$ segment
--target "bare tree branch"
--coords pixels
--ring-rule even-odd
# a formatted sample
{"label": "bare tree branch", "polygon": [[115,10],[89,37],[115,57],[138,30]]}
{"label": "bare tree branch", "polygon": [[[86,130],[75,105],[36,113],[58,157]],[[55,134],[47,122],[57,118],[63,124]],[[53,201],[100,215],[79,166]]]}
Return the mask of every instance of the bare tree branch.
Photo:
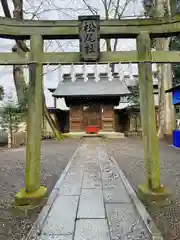
{"label": "bare tree branch", "polygon": [[1,0],[1,4],[5,15],[6,17],[11,18],[11,14],[8,6],[7,0]]}
{"label": "bare tree branch", "polygon": [[91,13],[94,15],[97,14],[97,10],[88,4],[86,0],[82,0],[83,2]]}
{"label": "bare tree branch", "polygon": [[[124,5],[121,12],[119,14],[119,7],[117,4],[118,8],[116,8],[115,14],[117,14],[113,17],[116,18],[118,15],[118,19],[122,19],[121,18],[123,15],[126,9],[126,8],[128,5],[132,0],[127,0]],[[113,46],[113,51],[116,51],[117,49],[118,39],[115,39],[114,48]],[[119,2],[120,4],[120,1]]]}
{"label": "bare tree branch", "polygon": [[[1,0],[1,4],[5,15],[5,17],[10,18],[12,18],[11,15],[7,1],[8,0]],[[23,41],[17,40],[16,41],[17,45],[23,50],[21,51],[28,52],[29,50],[29,49]],[[16,48],[13,48],[14,53],[16,50]]]}

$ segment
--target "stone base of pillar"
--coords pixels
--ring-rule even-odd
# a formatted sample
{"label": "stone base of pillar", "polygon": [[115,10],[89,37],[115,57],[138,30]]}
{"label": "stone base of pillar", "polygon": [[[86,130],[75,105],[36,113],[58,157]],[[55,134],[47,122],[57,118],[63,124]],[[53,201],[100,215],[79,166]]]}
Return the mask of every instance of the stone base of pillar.
{"label": "stone base of pillar", "polygon": [[155,190],[154,191],[148,188],[146,184],[143,184],[138,187],[138,195],[141,200],[146,204],[149,205],[153,205],[166,206],[170,204],[171,202],[170,197],[171,195],[170,190],[164,187],[163,186]]}
{"label": "stone base of pillar", "polygon": [[47,188],[46,188],[42,186],[35,192],[31,193],[27,193],[24,188],[19,191],[15,196],[15,204],[19,206],[31,205],[36,206],[40,204],[44,199],[47,194]]}

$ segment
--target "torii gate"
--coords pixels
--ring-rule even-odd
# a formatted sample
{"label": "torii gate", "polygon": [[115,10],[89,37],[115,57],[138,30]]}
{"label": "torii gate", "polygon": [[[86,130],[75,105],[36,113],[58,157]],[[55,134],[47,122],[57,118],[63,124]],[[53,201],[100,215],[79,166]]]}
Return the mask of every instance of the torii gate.
{"label": "torii gate", "polygon": [[[21,65],[30,64],[29,98],[28,109],[28,125],[27,136],[26,159],[26,179],[25,188],[18,193],[15,198],[16,202],[21,205],[34,203],[44,198],[47,188],[40,186],[40,155],[42,116],[42,104],[43,90],[42,86],[43,80],[43,65],[50,64],[54,65],[63,64],[81,64],[86,61],[87,55],[82,63],[82,48],[81,53],[75,52],[68,52],[64,53],[56,52],[47,53],[43,51],[43,40],[48,39],[76,39],[83,38],[83,32],[78,30],[85,18],[82,17],[77,20],[44,21],[32,20],[27,20],[19,21],[0,18],[0,37],[19,40],[25,40],[30,39],[30,52],[22,56],[15,53],[0,53],[0,65],[11,65],[16,64]],[[95,17],[94,19],[98,25],[98,29],[96,33],[96,37],[107,39],[116,38],[135,38],[137,42],[137,51],[109,52],[98,52],[98,45],[96,45],[97,52],[92,58],[92,62],[105,63],[139,63],[140,103],[144,141],[146,177],[146,183],[138,188],[142,196],[155,200],[159,198],[167,198],[168,192],[165,188],[161,186],[160,175],[160,165],[158,149],[158,143],[156,127],[153,91],[152,70],[151,63],[176,63],[180,62],[180,52],[174,51],[169,52],[159,51],[151,51],[150,38],[161,38],[173,36],[179,34],[180,30],[180,15],[167,20],[160,18],[155,20],[149,19],[106,20],[99,20]]]}

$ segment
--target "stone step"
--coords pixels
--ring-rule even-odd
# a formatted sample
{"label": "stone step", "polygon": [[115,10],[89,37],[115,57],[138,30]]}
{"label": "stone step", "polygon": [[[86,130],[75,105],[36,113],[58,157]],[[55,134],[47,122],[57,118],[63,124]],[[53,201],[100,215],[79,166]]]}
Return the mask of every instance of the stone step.
{"label": "stone step", "polygon": [[90,137],[98,137],[113,138],[125,138],[125,134],[120,132],[101,132],[101,131],[97,134],[87,134],[84,132],[72,132],[63,134],[64,136],[68,136],[74,138]]}

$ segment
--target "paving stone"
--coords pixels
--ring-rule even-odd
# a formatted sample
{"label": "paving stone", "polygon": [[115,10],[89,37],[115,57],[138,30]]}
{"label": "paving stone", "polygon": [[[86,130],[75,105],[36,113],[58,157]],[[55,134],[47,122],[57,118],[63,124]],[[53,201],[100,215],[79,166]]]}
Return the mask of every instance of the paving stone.
{"label": "paving stone", "polygon": [[102,172],[103,191],[104,199],[104,200],[106,203],[111,202],[121,202],[130,203],[131,201],[131,200],[124,185],[125,184],[123,184],[117,169],[115,168],[111,168],[111,171],[107,172]]}
{"label": "paving stone", "polygon": [[101,170],[99,164],[93,163],[87,163],[85,166],[85,172],[100,172]]}
{"label": "paving stone", "polygon": [[105,218],[105,213],[103,199],[102,189],[82,189],[80,197],[80,200],[78,212],[78,218]]}
{"label": "paving stone", "polygon": [[58,194],[66,196],[71,195],[80,195],[81,186],[83,178],[83,173],[84,169],[82,168],[77,168],[71,167],[70,170],[66,176],[62,185],[60,189]]}
{"label": "paving stone", "polygon": [[105,180],[119,179],[121,180],[119,172],[117,168],[116,167],[112,167],[110,166],[104,171],[102,171],[102,179]]}
{"label": "paving stone", "polygon": [[69,171],[66,176],[65,181],[71,180],[73,178],[82,179],[84,170],[84,167],[71,167],[69,170]]}
{"label": "paving stone", "polygon": [[115,168],[116,166],[114,162],[110,159],[109,160],[109,156],[107,154],[103,154],[105,155],[99,156],[98,157],[99,164],[101,168],[101,171],[105,171],[110,168],[112,167]]}
{"label": "paving stone", "polygon": [[[127,193],[127,191],[123,183],[117,168],[114,168],[114,167],[109,170],[111,171],[106,172],[102,172],[102,180],[104,192],[106,192],[110,194],[111,196],[113,192],[117,192],[117,194],[119,194],[118,191],[121,193]],[[110,189],[111,188],[116,188],[113,190],[109,190],[105,191],[106,189]]]}
{"label": "paving stone", "polygon": [[87,160],[89,161],[85,161],[86,166],[88,164],[93,165],[91,164],[98,165],[99,164],[97,160]]}
{"label": "paving stone", "polygon": [[124,185],[121,182],[120,184],[116,184],[115,187],[103,189],[104,200],[106,203],[113,202],[118,202],[131,203],[131,200]]}
{"label": "paving stone", "polygon": [[150,236],[145,227],[133,205],[127,204],[106,204],[106,208],[108,219],[110,229],[111,239],[114,240],[151,240]]}
{"label": "paving stone", "polygon": [[101,175],[99,172],[86,172],[84,175],[83,181],[82,188],[102,188],[102,184]]}
{"label": "paving stone", "polygon": [[62,236],[54,235],[43,235],[39,237],[35,240],[73,240],[72,235],[66,235]]}
{"label": "paving stone", "polygon": [[107,171],[107,169],[110,169],[116,165],[110,162],[111,161],[107,161],[105,162],[100,162],[99,164],[102,172],[105,171]]}
{"label": "paving stone", "polygon": [[76,223],[75,235],[74,240],[110,240],[109,235],[109,233],[106,219],[80,219],[82,220],[77,220]]}
{"label": "paving stone", "polygon": [[61,188],[58,193],[59,195],[70,196],[78,196],[80,195],[81,187],[81,181],[74,181],[74,182],[73,184],[73,180],[71,183],[67,182],[64,182]]}
{"label": "paving stone", "polygon": [[96,162],[97,163],[98,162],[98,158],[96,154],[90,154],[92,155],[88,154],[88,156],[86,155],[85,161],[88,162]]}
{"label": "paving stone", "polygon": [[85,163],[82,158],[78,158],[74,160],[73,161],[71,165],[73,167],[84,167]]}
{"label": "paving stone", "polygon": [[124,185],[121,180],[122,179],[119,178],[115,179],[104,179],[102,180],[103,186],[104,189],[109,188],[114,188],[118,185],[122,185],[120,186],[124,187]]}
{"label": "paving stone", "polygon": [[77,196],[58,196],[55,201],[43,226],[42,233],[42,234],[46,234],[53,235],[51,234],[57,235],[61,235],[72,234],[74,230],[74,224],[77,210],[78,198]]}

